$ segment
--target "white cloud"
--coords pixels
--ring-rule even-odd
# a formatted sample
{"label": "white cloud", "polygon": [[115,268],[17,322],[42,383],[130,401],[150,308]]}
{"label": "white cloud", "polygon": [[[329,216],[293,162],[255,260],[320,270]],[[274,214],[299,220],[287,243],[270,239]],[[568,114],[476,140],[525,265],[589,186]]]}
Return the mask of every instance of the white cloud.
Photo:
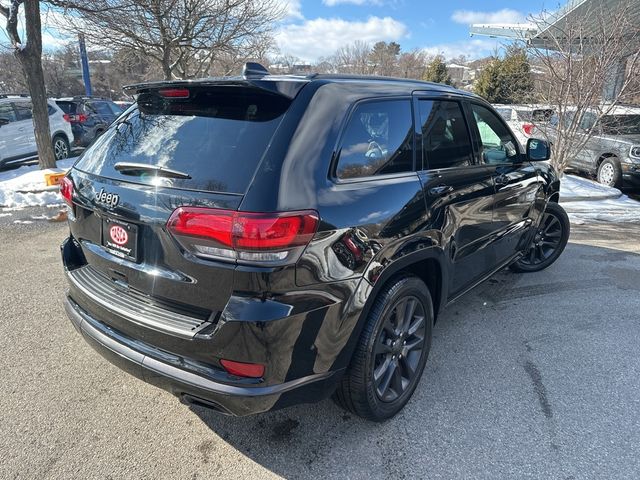
{"label": "white cloud", "polygon": [[439,44],[424,47],[423,51],[429,55],[442,55],[447,59],[454,58],[463,55],[470,59],[474,59],[481,58],[490,54],[497,48],[501,46],[500,40],[491,39],[471,39],[469,40],[461,41],[449,43]]}
{"label": "white cloud", "polygon": [[312,20],[307,20],[299,24],[291,24],[283,26],[276,34],[276,40],[282,53],[296,56],[308,61],[316,60],[320,57],[331,55],[339,48],[357,41],[372,43],[379,41],[397,41],[408,35],[408,30],[405,24],[390,17],[381,18],[373,16],[364,21],[349,21],[339,18],[319,18]]}
{"label": "white cloud", "polygon": [[455,10],[451,18],[454,22],[464,24],[491,24],[496,23],[501,24],[522,23],[526,21],[526,15],[513,9],[507,8],[492,12],[487,12],[464,10]]}
{"label": "white cloud", "polygon": [[359,6],[366,5],[374,5],[378,6],[382,4],[382,0],[322,0],[322,3],[330,7],[342,4],[350,4]]}
{"label": "white cloud", "polygon": [[298,19],[303,19],[304,17],[302,13],[301,0],[279,0],[278,2],[281,6],[282,10],[283,8],[285,20]]}

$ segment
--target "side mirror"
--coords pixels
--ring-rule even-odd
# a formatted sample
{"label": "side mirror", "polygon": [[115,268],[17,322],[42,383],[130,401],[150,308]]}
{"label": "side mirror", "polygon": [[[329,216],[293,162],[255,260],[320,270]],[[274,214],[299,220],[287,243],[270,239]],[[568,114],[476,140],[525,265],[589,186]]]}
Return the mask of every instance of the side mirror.
{"label": "side mirror", "polygon": [[6,118],[0,117],[0,127],[1,127],[11,122]]}
{"label": "side mirror", "polygon": [[545,140],[531,138],[527,141],[527,145],[526,152],[527,160],[535,162],[536,161],[542,161],[549,160],[551,153],[551,148],[549,142]]}

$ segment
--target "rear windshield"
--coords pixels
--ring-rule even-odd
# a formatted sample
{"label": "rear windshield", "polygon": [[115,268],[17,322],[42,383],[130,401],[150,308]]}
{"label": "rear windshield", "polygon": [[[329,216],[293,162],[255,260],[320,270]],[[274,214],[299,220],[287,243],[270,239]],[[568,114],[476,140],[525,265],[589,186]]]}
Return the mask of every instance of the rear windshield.
{"label": "rear windshield", "polygon": [[67,101],[56,101],[57,105],[67,114],[72,114],[70,115],[76,114],[77,106],[77,104],[73,102]]}
{"label": "rear windshield", "polygon": [[[164,98],[153,92],[139,94],[136,106],[123,116],[87,150],[76,165],[79,170],[119,180],[188,189],[235,193],[244,193],[290,102],[287,98],[246,87],[218,87],[214,89],[190,89],[188,99],[176,98]],[[114,167],[120,162],[157,166],[181,172],[192,178],[165,178],[154,175],[152,170],[132,172],[119,171]]]}

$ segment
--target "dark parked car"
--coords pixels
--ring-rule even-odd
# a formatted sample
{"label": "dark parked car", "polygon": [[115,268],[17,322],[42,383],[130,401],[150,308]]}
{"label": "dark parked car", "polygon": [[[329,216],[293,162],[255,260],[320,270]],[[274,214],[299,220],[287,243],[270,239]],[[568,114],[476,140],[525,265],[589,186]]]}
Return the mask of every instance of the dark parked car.
{"label": "dark parked car", "polygon": [[96,138],[106,131],[109,126],[124,110],[109,99],[98,97],[76,96],[78,97],[60,98],[55,100],[57,104],[65,113],[64,119],[71,124],[75,140],[74,139],[74,147],[86,147]]}
{"label": "dark parked car", "polygon": [[[81,156],[60,187],[69,208],[70,235],[60,247],[70,288],[64,306],[75,327],[95,349],[133,375],[172,392],[186,402],[204,405],[225,413],[245,415],[334,396],[338,403],[356,414],[377,421],[393,416],[407,403],[419,381],[429,353],[433,325],[443,307],[506,265],[523,272],[542,270],[558,259],[570,235],[568,218],[558,203],[559,179],[547,160],[550,148],[545,141],[530,139],[525,153],[501,117],[482,98],[445,86],[417,81],[325,75],[273,76],[254,65],[241,77],[141,84],[128,87],[138,102]],[[486,140],[479,131],[492,132]]]}

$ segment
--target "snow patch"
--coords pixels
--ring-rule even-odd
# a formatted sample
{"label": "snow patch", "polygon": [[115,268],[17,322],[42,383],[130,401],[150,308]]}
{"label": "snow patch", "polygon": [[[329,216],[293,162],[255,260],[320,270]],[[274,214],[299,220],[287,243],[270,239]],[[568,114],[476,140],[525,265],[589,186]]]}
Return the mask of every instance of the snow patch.
{"label": "snow patch", "polygon": [[24,166],[14,170],[0,172],[0,206],[4,207],[3,211],[15,210],[31,206],[43,206],[53,204],[60,205],[61,199],[57,188],[46,188],[44,182],[44,173],[62,173],[67,171],[75,162],[76,158],[70,158],[57,162],[58,168],[41,170],[37,165]]}
{"label": "snow patch", "polygon": [[634,200],[625,195],[618,189],[601,185],[593,181],[572,175],[565,175],[561,180],[560,197],[560,202],[568,214],[572,222],[576,224],[585,224],[593,221],[616,222],[640,222],[640,202]]}
{"label": "snow patch", "polygon": [[603,185],[591,180],[573,175],[569,175],[565,174],[561,179],[560,198],[561,202],[582,201],[590,201],[602,199],[613,199],[621,197],[622,193],[619,189]]}

